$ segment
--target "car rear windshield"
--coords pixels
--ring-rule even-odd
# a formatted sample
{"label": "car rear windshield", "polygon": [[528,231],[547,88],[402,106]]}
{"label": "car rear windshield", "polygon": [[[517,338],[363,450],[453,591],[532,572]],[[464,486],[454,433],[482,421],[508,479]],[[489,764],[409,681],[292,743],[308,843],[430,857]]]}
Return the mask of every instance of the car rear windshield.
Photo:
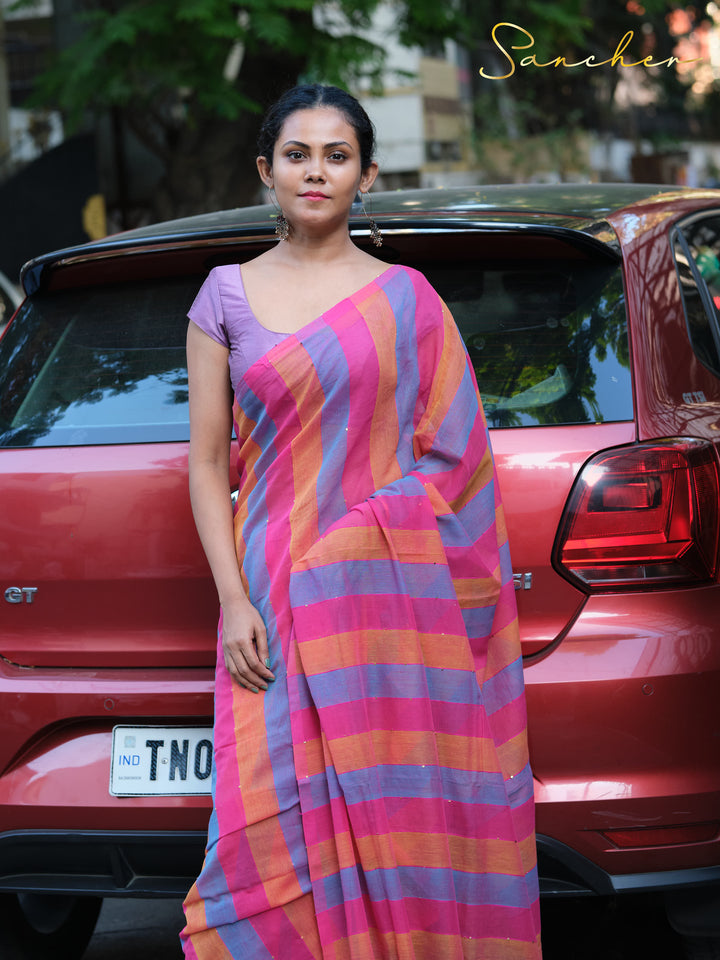
{"label": "car rear windshield", "polygon": [[188,391],[185,350],[188,309],[201,281],[198,277],[127,284],[113,284],[68,291],[39,294],[28,300],[0,343],[0,445],[12,447],[103,444],[156,441],[185,440],[188,436]]}
{"label": "car rear windshield", "polygon": [[557,425],[632,420],[633,408],[624,289],[618,264],[575,259],[543,260],[482,261],[473,265],[439,267],[426,272],[447,303],[461,331],[475,369],[489,426],[497,428]]}
{"label": "car rear windshield", "polygon": [[[189,433],[185,340],[188,309],[203,279],[198,273],[179,277],[119,283],[37,294],[26,301],[0,344],[0,447],[67,446],[187,440]],[[619,265],[582,259],[470,259],[466,256],[441,263],[417,262],[450,307],[463,336],[476,371],[489,425],[496,428],[630,420],[633,412],[623,288]]]}

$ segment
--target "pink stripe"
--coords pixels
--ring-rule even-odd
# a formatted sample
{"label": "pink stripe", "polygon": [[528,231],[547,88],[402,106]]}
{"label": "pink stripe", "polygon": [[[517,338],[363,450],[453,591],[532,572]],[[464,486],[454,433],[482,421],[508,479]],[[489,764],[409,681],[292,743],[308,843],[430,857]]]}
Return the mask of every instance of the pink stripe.
{"label": "pink stripe", "polygon": [[332,733],[333,739],[360,733],[369,726],[376,731],[424,731],[433,730],[438,733],[464,737],[490,737],[491,733],[483,709],[477,704],[437,702],[438,709],[434,718],[433,706],[436,702],[431,700],[419,702],[404,698],[381,698],[377,697],[363,701],[361,712],[355,701],[323,707],[321,713],[321,721],[324,728]]}
{"label": "pink stripe", "polygon": [[[388,629],[403,629],[403,619],[396,614],[403,599],[391,594],[385,595],[364,595],[357,604],[352,604],[352,598],[347,597],[336,600],[328,600],[295,609],[295,622],[298,634],[308,632],[313,637],[331,637],[337,632]],[[465,631],[460,612],[454,599],[442,600],[430,598],[418,598],[406,601],[408,609],[412,611],[418,634],[465,636]],[[392,606],[394,623],[392,627],[388,622],[388,614]]]}
{"label": "pink stripe", "polygon": [[[475,840],[522,840],[533,832],[533,808],[531,799],[516,808],[514,825],[510,826],[507,810],[503,807],[484,809],[484,816],[479,818],[477,802],[449,802],[441,798],[428,798],[387,798],[381,801],[382,807],[378,812],[378,801],[371,800],[354,803],[349,811],[353,824],[353,834],[358,837],[374,836],[379,813],[386,820],[391,833],[418,833],[424,835],[449,835],[466,837]],[[307,812],[304,822],[308,844],[317,844],[334,838],[339,824],[347,820],[348,809],[343,798],[335,797],[330,804]]]}
{"label": "pink stripe", "polygon": [[[357,315],[358,321],[346,335],[340,337],[340,347],[345,355],[350,375],[348,387],[349,404],[347,410],[347,435],[348,453],[343,471],[342,488],[346,503],[353,504],[364,498],[359,495],[360,491],[374,489],[369,446],[370,434],[367,424],[371,418],[367,407],[377,395],[379,366],[375,350],[367,348],[374,346],[362,315],[358,310]],[[359,356],[368,358],[359,372],[354,359]]]}

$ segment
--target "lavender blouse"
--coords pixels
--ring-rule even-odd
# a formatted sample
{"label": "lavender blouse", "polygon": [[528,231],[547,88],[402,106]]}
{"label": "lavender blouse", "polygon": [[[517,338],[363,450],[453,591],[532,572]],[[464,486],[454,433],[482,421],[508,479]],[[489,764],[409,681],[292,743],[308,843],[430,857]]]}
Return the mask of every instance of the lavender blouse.
{"label": "lavender blouse", "polygon": [[233,388],[236,394],[242,376],[258,359],[287,337],[287,333],[272,331],[260,324],[248,304],[242,280],[241,270],[237,263],[213,268],[200,289],[188,313],[189,318],[211,337],[229,350],[229,360],[230,376]]}

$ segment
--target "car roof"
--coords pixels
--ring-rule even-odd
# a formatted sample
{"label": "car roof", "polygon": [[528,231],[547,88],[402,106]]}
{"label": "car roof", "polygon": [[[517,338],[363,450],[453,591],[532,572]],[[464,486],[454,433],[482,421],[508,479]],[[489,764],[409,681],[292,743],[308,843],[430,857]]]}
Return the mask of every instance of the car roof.
{"label": "car roof", "polygon": [[[677,186],[638,184],[525,184],[489,185],[375,192],[368,201],[369,213],[384,228],[411,229],[421,224],[452,228],[496,228],[502,225],[518,228],[542,228],[585,233],[610,246],[617,240],[605,218],[641,202],[670,200],[695,194],[717,199],[718,191],[695,191]],[[112,235],[97,241],[50,252],[27,262],[20,274],[26,291],[32,294],[41,284],[41,275],[60,263],[78,262],[123,252],[130,248],[202,241],[232,237],[272,235],[277,210],[272,205],[266,204],[207,213],[154,224]],[[349,227],[354,236],[368,233],[367,221],[359,204],[354,204]]]}

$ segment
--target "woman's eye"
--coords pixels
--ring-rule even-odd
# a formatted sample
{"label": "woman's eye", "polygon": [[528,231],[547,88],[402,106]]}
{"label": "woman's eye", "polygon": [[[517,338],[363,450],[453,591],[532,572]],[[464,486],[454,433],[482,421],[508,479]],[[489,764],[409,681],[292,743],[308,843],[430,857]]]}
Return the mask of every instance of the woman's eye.
{"label": "woman's eye", "polygon": [[336,152],[330,155],[330,159],[335,160],[345,160],[347,156],[343,153],[339,152]]}
{"label": "woman's eye", "polygon": [[288,151],[287,157],[294,160],[302,159],[303,155],[301,151],[298,150]]}

